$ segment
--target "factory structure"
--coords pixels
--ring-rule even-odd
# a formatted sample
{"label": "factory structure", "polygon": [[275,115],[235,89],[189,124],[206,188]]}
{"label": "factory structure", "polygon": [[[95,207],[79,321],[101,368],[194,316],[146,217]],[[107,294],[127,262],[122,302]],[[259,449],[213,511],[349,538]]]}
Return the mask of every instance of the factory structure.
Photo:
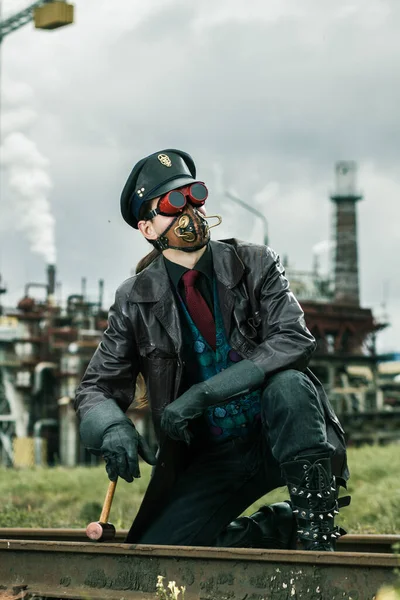
{"label": "factory structure", "polygon": [[[72,402],[77,385],[107,325],[107,311],[102,309],[104,282],[100,280],[97,302],[88,301],[85,294],[86,280],[82,279],[82,288],[80,293],[69,296],[63,308],[55,303],[55,265],[47,265],[47,283],[27,283],[23,297],[14,309],[2,309],[0,319],[0,454],[4,463],[11,462],[16,465],[29,463],[40,464],[46,462],[70,465],[85,461],[84,451],[79,447],[75,417]],[[35,299],[35,288],[45,288],[45,299],[40,301]]]}
{"label": "factory structure", "polygon": [[[47,464],[77,465],[98,461],[81,446],[73,403],[75,391],[107,325],[107,311],[103,306],[104,281],[99,280],[97,300],[89,301],[86,292],[86,281],[83,277],[80,292],[67,298],[66,305],[62,306],[55,301],[56,265],[47,265],[46,283],[27,282],[23,296],[15,308],[2,307],[1,299],[6,290],[0,279],[0,464],[20,467]],[[389,324],[375,320],[371,309],[360,307],[357,235],[357,204],[362,198],[356,186],[356,164],[350,161],[336,163],[335,190],[330,199],[333,204],[332,245],[333,249],[331,277],[322,277],[316,264],[311,272],[293,271],[287,261],[286,270],[292,289],[304,309],[307,324],[318,344],[310,366],[322,382],[345,428],[350,443],[383,442],[400,438],[400,363],[382,359],[376,352],[376,335]],[[130,415],[146,435],[153,437],[147,408],[133,409]],[[35,291],[38,287],[44,290],[44,299],[38,300]],[[136,391],[137,395],[143,394],[139,380]]]}
{"label": "factory structure", "polygon": [[389,325],[386,318],[377,321],[371,309],[360,306],[357,230],[357,205],[363,198],[357,187],[357,164],[352,161],[339,161],[335,167],[335,188],[330,197],[333,207],[331,234],[332,257],[330,275],[324,278],[318,271],[318,264],[314,264],[313,273],[292,272],[288,264],[286,270],[292,289],[302,306],[308,327],[316,339],[318,346],[310,365],[315,374],[323,382],[332,403],[344,426],[350,442],[356,443],[392,441],[400,439],[400,356],[378,356],[376,348],[376,339],[379,332]]}

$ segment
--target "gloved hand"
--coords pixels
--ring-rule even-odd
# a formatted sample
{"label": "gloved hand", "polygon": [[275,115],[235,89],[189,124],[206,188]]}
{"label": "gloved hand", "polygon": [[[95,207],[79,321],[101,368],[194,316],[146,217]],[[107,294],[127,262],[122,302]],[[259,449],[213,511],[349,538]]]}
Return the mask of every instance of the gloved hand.
{"label": "gloved hand", "polygon": [[110,480],[115,481],[118,475],[128,482],[132,482],[134,478],[140,477],[138,458],[139,454],[148,464],[156,465],[156,458],[144,439],[136,430],[132,422],[112,399],[107,399],[96,404],[85,413],[80,425],[80,433],[83,444],[92,454],[104,456],[106,463],[106,469]]}
{"label": "gloved hand", "polygon": [[192,435],[188,429],[189,421],[198,417],[204,412],[207,398],[206,391],[202,383],[192,386],[183,394],[167,406],[164,410],[161,421],[161,427],[172,439],[181,440],[190,445]]}
{"label": "gloved hand", "polygon": [[188,429],[189,421],[198,417],[209,407],[230,400],[234,397],[242,395],[260,387],[264,380],[264,372],[250,360],[242,360],[207,380],[194,385],[165,408],[161,421],[161,427],[171,438],[184,441],[189,444],[191,440],[191,434]]}
{"label": "gloved hand", "polygon": [[140,455],[149,465],[156,465],[156,458],[154,454],[143,437],[137,431],[132,423],[128,421],[114,424],[109,427],[104,434],[101,451],[106,463],[106,469],[108,476],[111,481],[116,481],[118,476],[122,478],[128,482],[132,482],[134,478],[140,478],[140,473],[138,456]]}

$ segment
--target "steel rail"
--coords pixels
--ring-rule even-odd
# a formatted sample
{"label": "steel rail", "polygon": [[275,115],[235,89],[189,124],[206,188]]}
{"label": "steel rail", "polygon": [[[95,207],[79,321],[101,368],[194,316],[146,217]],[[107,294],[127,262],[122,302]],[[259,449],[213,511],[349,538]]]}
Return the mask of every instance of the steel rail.
{"label": "steel rail", "polygon": [[[157,577],[162,574],[167,580],[187,587],[186,600],[263,600],[267,598],[273,600],[372,600],[381,586],[395,581],[394,568],[400,566],[400,557],[392,553],[340,552],[334,553],[276,550],[241,549],[132,545],[120,543],[100,544],[86,542],[34,541],[30,540],[0,539],[0,585],[7,591],[19,586],[25,597],[58,598],[87,598],[111,600],[134,600],[154,598]],[[400,536],[388,536],[397,541]]]}
{"label": "steel rail", "polygon": [[[70,541],[83,542],[88,541],[86,534],[85,529],[75,528],[0,528],[0,539],[58,541]],[[345,552],[357,552],[390,553],[393,551],[393,546],[400,543],[400,535],[380,534],[349,534],[337,540],[338,550]],[[128,530],[123,529],[116,532],[115,542],[123,543],[127,536]]]}

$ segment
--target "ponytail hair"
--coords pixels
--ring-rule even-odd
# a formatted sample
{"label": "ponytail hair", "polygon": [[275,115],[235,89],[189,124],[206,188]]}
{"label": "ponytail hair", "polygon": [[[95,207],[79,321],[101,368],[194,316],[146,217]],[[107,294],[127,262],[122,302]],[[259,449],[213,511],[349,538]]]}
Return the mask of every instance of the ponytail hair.
{"label": "ponytail hair", "polygon": [[158,249],[154,248],[153,250],[141,259],[139,261],[137,264],[136,269],[136,274],[140,273],[143,270],[153,262],[161,253]]}
{"label": "ponytail hair", "polygon": [[[137,264],[135,272],[138,274],[153,262],[161,253],[158,249],[154,247],[152,251],[140,260]],[[138,221],[142,220],[147,213],[151,211],[152,205],[153,200],[152,199],[143,203],[139,210]],[[152,245],[154,245],[151,239],[147,241]]]}
{"label": "ponytail hair", "polygon": [[136,381],[134,398],[133,409],[145,409],[148,405],[147,387],[143,376],[141,372],[139,372]]}

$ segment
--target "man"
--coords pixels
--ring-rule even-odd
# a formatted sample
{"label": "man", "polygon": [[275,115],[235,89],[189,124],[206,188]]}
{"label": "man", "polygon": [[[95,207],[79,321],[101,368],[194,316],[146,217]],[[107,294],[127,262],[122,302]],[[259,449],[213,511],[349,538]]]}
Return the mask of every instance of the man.
{"label": "man", "polygon": [[[332,551],[340,532],[333,522],[338,510],[338,483],[344,485],[348,476],[343,431],[321,386],[307,366],[316,344],[305,323],[303,312],[290,290],[278,256],[270,248],[234,240],[212,242],[204,206],[208,193],[205,184],[197,179],[193,160],[187,153],[171,148],[151,155],[136,163],[121,194],[122,217],[154,246],[146,268],[120,286],[109,314],[109,325],[77,391],[76,408],[81,421],[81,438],[88,449],[104,456],[111,481],[120,476],[129,481],[139,476],[138,455],[155,467],[143,502],[126,541],[150,544],[204,545],[225,544],[238,522],[228,525],[253,502],[276,487],[287,484],[296,521],[296,534],[304,550]],[[159,448],[157,460],[124,413],[132,402],[138,372],[144,377]],[[288,513],[278,507],[274,523],[277,546],[289,543],[283,532]]]}

